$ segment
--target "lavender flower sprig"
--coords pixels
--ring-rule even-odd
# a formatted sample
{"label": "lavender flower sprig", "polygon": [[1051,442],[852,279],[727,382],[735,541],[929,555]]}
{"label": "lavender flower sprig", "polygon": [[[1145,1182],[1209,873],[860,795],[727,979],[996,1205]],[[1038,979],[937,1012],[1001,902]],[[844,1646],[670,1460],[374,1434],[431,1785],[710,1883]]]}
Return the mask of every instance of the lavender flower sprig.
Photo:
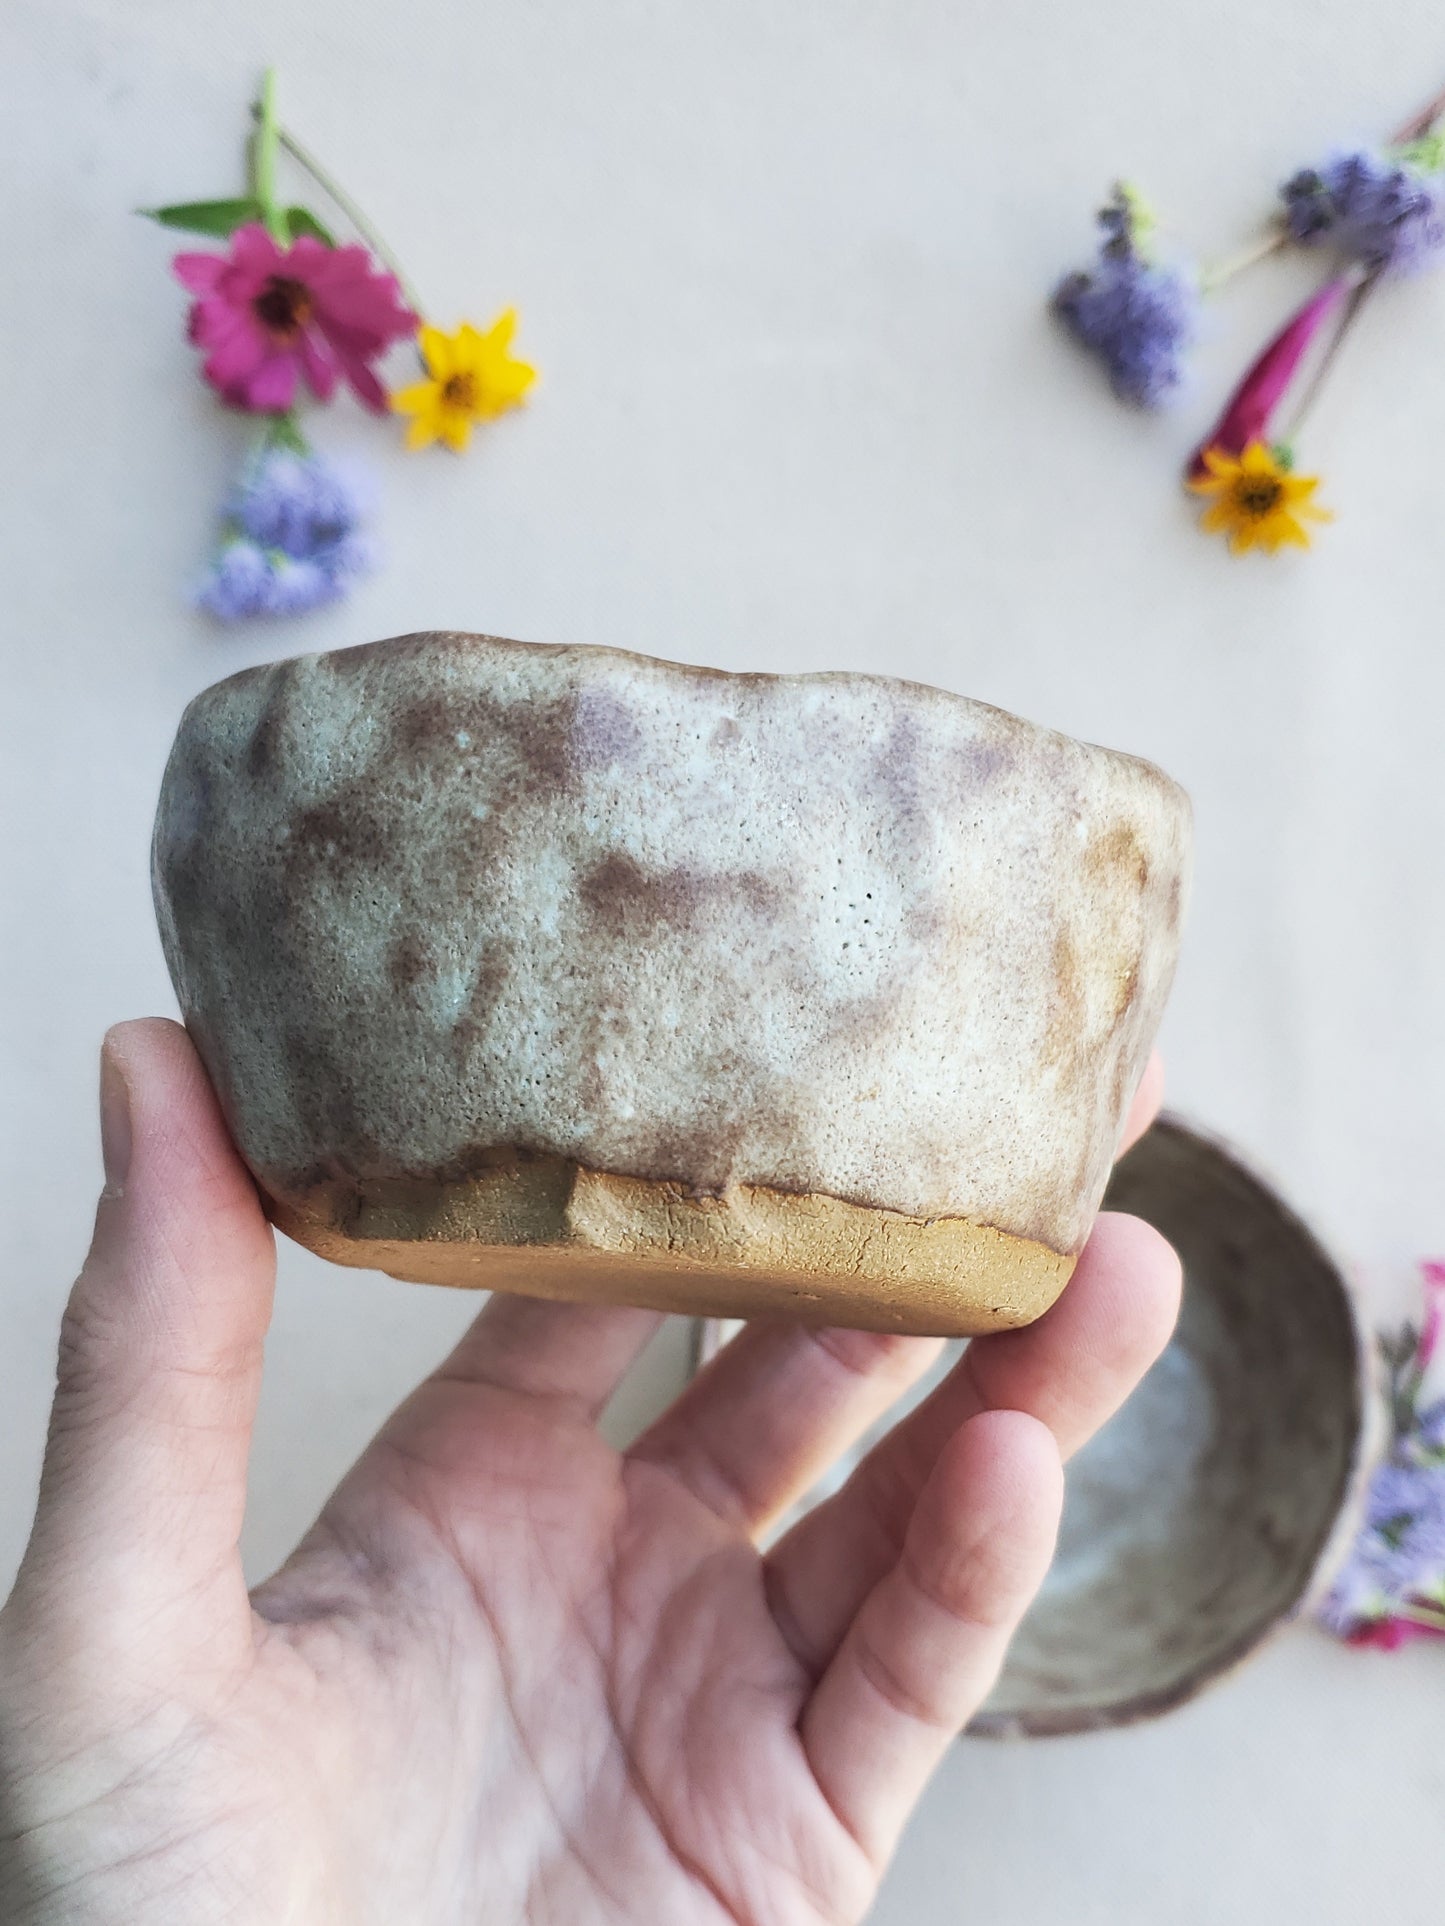
{"label": "lavender flower sprig", "polygon": [[1291,240],[1309,247],[1326,246],[1373,272],[1410,273],[1431,265],[1445,252],[1445,190],[1438,175],[1445,153],[1439,138],[1427,138],[1384,154],[1361,148],[1337,154],[1322,167],[1301,169],[1281,187],[1285,231]]}
{"label": "lavender flower sprig", "polygon": [[363,529],[363,507],[356,489],[328,463],[294,439],[270,440],[259,450],[227,505],[221,541],[196,599],[199,606],[225,622],[256,615],[295,615],[341,598],[354,579],[372,565],[372,547]]}
{"label": "lavender flower sprig", "polygon": [[1095,264],[1064,277],[1053,294],[1052,307],[1074,339],[1101,361],[1116,396],[1143,409],[1157,409],[1166,403],[1182,383],[1184,359],[1197,334],[1198,287],[1194,275],[1180,268],[1163,266],[1154,261],[1151,244],[1152,218],[1137,192],[1121,182],[1097,218],[1104,235]]}

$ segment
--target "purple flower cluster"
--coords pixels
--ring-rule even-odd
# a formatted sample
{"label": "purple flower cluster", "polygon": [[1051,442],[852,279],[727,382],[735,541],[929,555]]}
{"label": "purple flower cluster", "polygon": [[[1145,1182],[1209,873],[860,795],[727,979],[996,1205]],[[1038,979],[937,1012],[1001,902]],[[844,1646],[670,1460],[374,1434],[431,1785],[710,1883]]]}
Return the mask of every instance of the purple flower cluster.
{"label": "purple flower cluster", "polygon": [[1445,1636],[1445,1398],[1422,1399],[1438,1353],[1445,1360],[1445,1263],[1433,1260],[1421,1265],[1426,1288],[1426,1312],[1419,1329],[1408,1325],[1397,1337],[1381,1339],[1381,1351],[1389,1372],[1393,1441],[1389,1457],[1376,1469],[1369,1487],[1365,1522],[1318,1615],[1329,1629],[1355,1643],[1393,1649],[1419,1636]]}
{"label": "purple flower cluster", "polygon": [[1105,235],[1095,265],[1066,276],[1053,293],[1052,307],[1076,341],[1102,362],[1114,392],[1122,400],[1150,410],[1162,406],[1182,382],[1184,356],[1196,336],[1196,289],[1186,272],[1152,263],[1140,248],[1138,202],[1122,190],[1097,216]]}
{"label": "purple flower cluster", "polygon": [[315,455],[272,446],[258,458],[227,506],[225,535],[196,598],[199,607],[227,622],[254,615],[296,615],[340,598],[354,579],[372,565],[371,545],[362,531],[363,508],[354,489],[328,464]]}
{"label": "purple flower cluster", "polygon": [[1405,161],[1359,149],[1336,155],[1321,168],[1300,170],[1281,188],[1289,237],[1305,245],[1328,245],[1369,269],[1407,272],[1427,265],[1445,249],[1445,202],[1440,185]]}
{"label": "purple flower cluster", "polygon": [[1396,1455],[1376,1470],[1369,1489],[1365,1524],[1320,1613],[1325,1624],[1343,1636],[1353,1635],[1362,1624],[1392,1616],[1415,1599],[1432,1599],[1445,1587],[1445,1465],[1407,1462]]}

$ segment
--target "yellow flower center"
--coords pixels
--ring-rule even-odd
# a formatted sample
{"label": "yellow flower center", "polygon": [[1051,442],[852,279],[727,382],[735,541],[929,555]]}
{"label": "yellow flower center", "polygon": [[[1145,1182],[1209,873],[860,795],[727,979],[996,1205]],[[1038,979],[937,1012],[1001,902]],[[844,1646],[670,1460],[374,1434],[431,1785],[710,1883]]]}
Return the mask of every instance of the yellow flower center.
{"label": "yellow flower center", "polygon": [[1280,504],[1284,491],[1280,480],[1268,475],[1245,475],[1235,483],[1233,493],[1235,503],[1240,513],[1252,519],[1263,520],[1273,513]]}
{"label": "yellow flower center", "polygon": [[442,385],[441,400],[444,406],[470,412],[475,410],[477,403],[476,377],[470,370],[453,373]]}
{"label": "yellow flower center", "polygon": [[271,276],[252,302],[253,311],[261,323],[279,344],[290,343],[311,320],[313,309],[309,291],[303,283],[289,277]]}

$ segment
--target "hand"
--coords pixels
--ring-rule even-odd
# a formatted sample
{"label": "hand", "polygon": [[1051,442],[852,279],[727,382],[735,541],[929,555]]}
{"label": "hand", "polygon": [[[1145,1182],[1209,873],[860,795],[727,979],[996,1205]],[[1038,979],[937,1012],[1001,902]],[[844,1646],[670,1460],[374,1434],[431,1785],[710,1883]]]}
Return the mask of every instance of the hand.
{"label": "hand", "polygon": [[[944,1384],[869,1455],[842,1491],[760,1556],[756,1535],[937,1356],[934,1341],[751,1324],[625,1455],[598,1437],[596,1416],[658,1322],[648,1313],[494,1298],[447,1361],[390,1419],[287,1565],[248,1599],[236,1547],[273,1284],[273,1238],[186,1036],[175,1024],[124,1024],[107,1039],[101,1087],[108,1174],[93,1245],[64,1320],[57,1394],[34,1533],[0,1629],[0,1917],[27,1926],[234,1926],[504,1926],[508,1923],[809,1926],[860,1920],[923,1783],[986,1692],[1051,1556],[1060,1504],[1061,1462],[1115,1409],[1166,1341],[1177,1305],[1178,1264],[1154,1232],[1131,1218],[1103,1217],[1063,1299],[1033,1328],[976,1341]],[[1155,1076],[1132,1121],[1137,1133],[1158,1101]]]}

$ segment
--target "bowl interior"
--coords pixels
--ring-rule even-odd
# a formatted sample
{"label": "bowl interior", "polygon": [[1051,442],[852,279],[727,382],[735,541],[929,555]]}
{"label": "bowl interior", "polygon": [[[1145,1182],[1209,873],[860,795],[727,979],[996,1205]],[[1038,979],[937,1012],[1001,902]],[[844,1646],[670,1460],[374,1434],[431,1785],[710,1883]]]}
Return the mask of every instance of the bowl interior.
{"label": "bowl interior", "polygon": [[1021,1629],[997,1688],[971,1731],[1046,1734],[1117,1724],[1167,1710],[1234,1663],[1298,1606],[1311,1584],[1350,1487],[1361,1425],[1361,1350],[1346,1284],[1318,1242],[1274,1194],[1218,1144],[1166,1118],[1119,1164],[1106,1203],[1154,1223],[1178,1249],[1186,1272],[1183,1308],[1175,1339],[1133,1398],[1070,1467],[1059,1555],[1044,1589]]}

